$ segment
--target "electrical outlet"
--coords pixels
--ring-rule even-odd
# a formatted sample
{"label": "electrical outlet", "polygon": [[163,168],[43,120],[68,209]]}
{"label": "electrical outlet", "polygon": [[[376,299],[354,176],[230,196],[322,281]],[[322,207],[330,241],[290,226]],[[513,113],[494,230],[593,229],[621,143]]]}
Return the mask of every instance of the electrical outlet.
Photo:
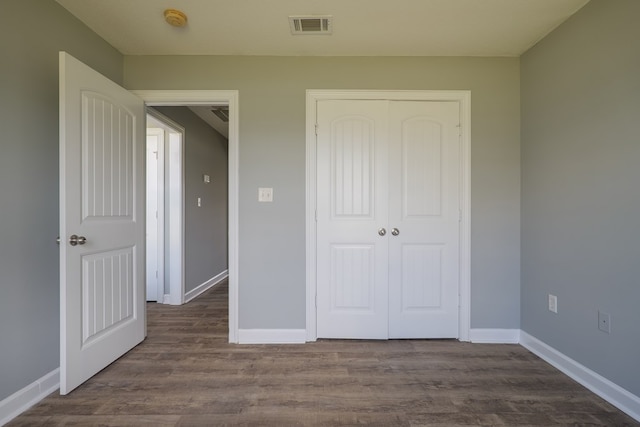
{"label": "electrical outlet", "polygon": [[557,301],[557,296],[550,294],[548,296],[548,307],[549,311],[554,312],[552,313],[557,313],[558,308]]}
{"label": "electrical outlet", "polygon": [[599,310],[598,311],[598,329],[606,333],[611,333],[610,315]]}

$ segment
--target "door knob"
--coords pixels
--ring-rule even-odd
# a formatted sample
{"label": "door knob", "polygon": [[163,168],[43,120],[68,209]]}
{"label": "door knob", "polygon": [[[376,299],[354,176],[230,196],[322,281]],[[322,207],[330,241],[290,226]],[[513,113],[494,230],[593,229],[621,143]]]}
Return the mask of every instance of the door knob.
{"label": "door knob", "polygon": [[83,236],[78,236],[74,234],[75,235],[71,235],[69,239],[69,244],[73,246],[80,245],[84,245],[86,242],[86,238]]}
{"label": "door knob", "polygon": [[399,235],[400,231],[399,233],[399,229],[395,228],[393,228],[391,232],[393,236],[395,236]]}
{"label": "door knob", "polygon": [[380,228],[378,229],[378,233],[381,237],[382,236],[386,235],[386,229],[384,228]]}

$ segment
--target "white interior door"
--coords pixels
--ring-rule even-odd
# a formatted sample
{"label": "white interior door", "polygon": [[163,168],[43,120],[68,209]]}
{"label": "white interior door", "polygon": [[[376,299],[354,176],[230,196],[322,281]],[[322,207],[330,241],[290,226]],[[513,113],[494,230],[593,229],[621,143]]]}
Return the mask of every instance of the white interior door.
{"label": "white interior door", "polygon": [[144,104],[140,99],[62,51],[60,57],[60,281],[61,285],[60,378],[60,394],[68,393],[143,340],[145,332],[144,242],[145,238],[144,219],[145,187],[144,162]]}
{"label": "white interior door", "polygon": [[460,213],[460,169],[459,102],[391,101],[389,119],[390,126],[389,225],[391,230],[389,240],[389,338],[458,338],[459,247]]}
{"label": "white interior door", "polygon": [[322,101],[317,103],[317,336],[328,338],[429,338],[458,337],[460,174],[459,102],[350,100]]}
{"label": "white interior door", "polygon": [[388,299],[388,246],[385,235],[378,235],[378,230],[387,226],[387,180],[377,178],[388,174],[387,143],[388,130],[387,125],[388,103],[384,101],[318,101],[318,110],[317,233],[317,331],[318,337],[335,338],[360,338],[387,339]]}

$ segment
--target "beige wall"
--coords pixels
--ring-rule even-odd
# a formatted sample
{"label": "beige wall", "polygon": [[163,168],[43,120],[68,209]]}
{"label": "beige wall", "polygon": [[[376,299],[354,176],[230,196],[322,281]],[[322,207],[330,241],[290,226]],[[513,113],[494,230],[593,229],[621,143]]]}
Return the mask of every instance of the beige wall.
{"label": "beige wall", "polygon": [[[519,328],[520,245],[519,234],[520,203],[519,98],[519,58],[345,58],[173,56],[125,56],[124,79],[128,89],[222,89],[240,90],[240,207],[239,328],[304,329],[305,322],[305,89],[371,89],[472,90],[472,324],[473,328]],[[274,187],[274,204],[257,203],[257,190],[259,186]]]}

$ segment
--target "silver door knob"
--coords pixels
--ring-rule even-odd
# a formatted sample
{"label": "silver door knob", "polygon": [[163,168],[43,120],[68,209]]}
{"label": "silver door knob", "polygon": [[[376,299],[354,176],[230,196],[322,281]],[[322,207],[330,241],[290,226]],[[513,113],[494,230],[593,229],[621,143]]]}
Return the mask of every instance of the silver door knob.
{"label": "silver door knob", "polygon": [[73,246],[80,245],[84,245],[86,242],[86,238],[83,236],[78,236],[74,234],[75,235],[71,235],[69,239],[69,244]]}
{"label": "silver door knob", "polygon": [[378,229],[378,233],[381,237],[382,236],[386,235],[386,229],[384,228],[380,228]]}
{"label": "silver door knob", "polygon": [[391,232],[393,236],[395,236],[399,235],[400,232],[399,231],[397,228],[393,228]]}

